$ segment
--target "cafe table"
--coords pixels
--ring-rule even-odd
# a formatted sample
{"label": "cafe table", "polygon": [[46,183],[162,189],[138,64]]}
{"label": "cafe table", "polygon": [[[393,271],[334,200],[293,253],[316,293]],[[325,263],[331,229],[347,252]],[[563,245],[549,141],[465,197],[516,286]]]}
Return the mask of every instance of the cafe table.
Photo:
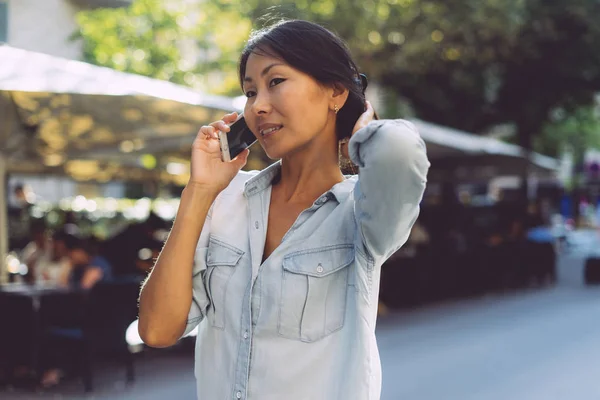
{"label": "cafe table", "polygon": [[2,358],[1,352],[15,351],[13,344],[28,353],[27,357],[32,370],[37,372],[39,367],[39,359],[40,347],[43,337],[44,323],[42,315],[45,307],[51,304],[65,304],[82,299],[84,290],[77,288],[44,283],[31,284],[19,283],[9,283],[0,285],[0,323],[3,328],[0,331],[0,342],[3,346],[0,350],[0,358]]}

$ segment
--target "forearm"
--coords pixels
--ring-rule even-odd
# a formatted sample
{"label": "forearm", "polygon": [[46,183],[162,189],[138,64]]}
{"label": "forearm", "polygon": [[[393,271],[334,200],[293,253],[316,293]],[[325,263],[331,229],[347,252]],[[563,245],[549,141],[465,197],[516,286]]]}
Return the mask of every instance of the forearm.
{"label": "forearm", "polygon": [[139,318],[139,332],[144,342],[153,347],[165,347],[174,344],[184,331],[192,300],[192,272],[195,250],[203,227],[210,208],[218,193],[199,186],[188,186],[183,191],[180,204],[173,227],[152,271],[143,286],[140,297]]}
{"label": "forearm", "polygon": [[373,257],[386,259],[407,239],[411,228],[418,215],[420,202],[425,188],[427,172],[429,167],[424,143],[411,123],[400,120],[381,120],[374,122],[356,133],[350,141],[349,152],[352,159],[360,168],[359,181],[355,189],[356,216],[363,242],[367,250]]}

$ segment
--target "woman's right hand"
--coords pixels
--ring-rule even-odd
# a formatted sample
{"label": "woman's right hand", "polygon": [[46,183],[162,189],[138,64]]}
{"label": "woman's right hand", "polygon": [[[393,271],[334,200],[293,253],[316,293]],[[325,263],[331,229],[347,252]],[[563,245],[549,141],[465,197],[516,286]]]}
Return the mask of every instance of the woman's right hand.
{"label": "woman's right hand", "polygon": [[192,145],[192,152],[189,185],[197,185],[205,187],[218,193],[225,189],[241,169],[246,163],[249,152],[248,148],[239,154],[236,158],[229,162],[222,162],[217,131],[228,132],[230,129],[228,125],[236,120],[238,116],[236,112],[225,115],[222,120],[214,122],[206,126],[202,126]]}

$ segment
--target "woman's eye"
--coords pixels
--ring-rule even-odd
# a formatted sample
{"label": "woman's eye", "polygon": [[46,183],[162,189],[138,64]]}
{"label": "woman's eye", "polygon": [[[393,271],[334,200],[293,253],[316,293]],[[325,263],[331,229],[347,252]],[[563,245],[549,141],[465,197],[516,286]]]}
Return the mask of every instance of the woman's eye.
{"label": "woman's eye", "polygon": [[257,94],[253,91],[246,91],[245,94],[247,98],[249,98],[254,96]]}
{"label": "woman's eye", "polygon": [[283,82],[286,79],[279,78],[275,78],[270,81],[270,85],[271,87],[279,84]]}

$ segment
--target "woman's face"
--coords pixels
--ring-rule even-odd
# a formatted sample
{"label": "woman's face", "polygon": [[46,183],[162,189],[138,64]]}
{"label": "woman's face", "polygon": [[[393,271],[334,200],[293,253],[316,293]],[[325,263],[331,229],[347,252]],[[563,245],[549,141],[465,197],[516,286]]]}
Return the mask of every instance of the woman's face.
{"label": "woman's face", "polygon": [[[247,60],[243,89],[247,97],[244,113],[247,124],[271,159],[282,158],[315,143],[325,143],[335,138],[334,89],[320,84],[312,77],[290,66],[280,59],[269,56],[252,53]],[[337,105],[341,108],[343,103]]]}

